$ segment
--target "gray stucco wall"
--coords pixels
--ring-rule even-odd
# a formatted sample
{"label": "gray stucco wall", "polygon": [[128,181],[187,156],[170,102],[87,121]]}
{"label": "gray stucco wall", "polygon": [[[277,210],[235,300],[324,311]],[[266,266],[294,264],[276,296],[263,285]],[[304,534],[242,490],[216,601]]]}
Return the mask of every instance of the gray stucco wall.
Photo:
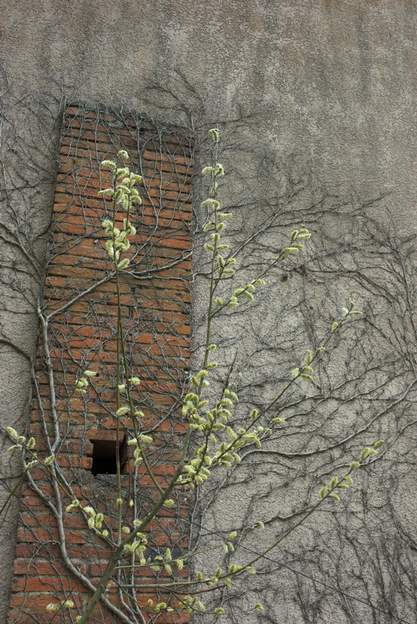
{"label": "gray stucco wall", "polygon": [[332,183],[356,182],[368,186],[390,185],[401,192],[404,213],[413,202],[409,181],[410,165],[415,159],[415,31],[415,2],[300,2],[213,2],[208,5],[198,2],[102,2],[40,2],[36,7],[30,2],[3,6],[1,53],[3,66],[14,89],[21,93],[51,92],[60,89],[79,98],[124,103],[133,108],[143,107],[144,87],[149,80],[175,86],[174,69],[180,69],[204,101],[208,117],[213,120],[233,117],[239,104],[247,111],[260,110],[265,113],[263,127],[271,144],[284,153],[295,147],[312,155],[315,167]]}
{"label": "gray stucco wall", "polygon": [[[60,96],[121,106],[162,116],[168,121],[180,122],[176,110],[158,110],[149,85],[165,85],[197,111],[196,122],[214,123],[237,119],[240,115],[256,113],[257,148],[262,147],[273,162],[292,154],[301,154],[319,180],[338,192],[355,188],[364,199],[389,191],[388,203],[402,229],[416,232],[416,198],[417,116],[416,35],[417,3],[411,0],[214,0],[210,3],[199,0],[119,0],[92,0],[68,2],[59,0],[22,0],[14,3],[1,1],[0,48],[3,142],[11,148],[10,120],[22,138],[42,135],[42,144],[54,141],[53,113],[43,126],[37,125],[22,103],[34,102],[33,107],[55,98],[50,110],[57,110]],[[1,424],[13,423],[22,417],[28,384],[26,358],[3,351],[0,363]],[[0,529],[0,557],[2,562],[0,616],[3,622],[13,550],[13,522],[11,517]],[[34,342],[34,324],[6,310],[3,314],[3,330],[28,351]],[[50,211],[50,185],[47,178],[39,193],[29,198],[25,210],[33,209],[43,222]],[[45,149],[35,158],[49,170],[51,152]],[[196,91],[192,96],[186,82]]]}

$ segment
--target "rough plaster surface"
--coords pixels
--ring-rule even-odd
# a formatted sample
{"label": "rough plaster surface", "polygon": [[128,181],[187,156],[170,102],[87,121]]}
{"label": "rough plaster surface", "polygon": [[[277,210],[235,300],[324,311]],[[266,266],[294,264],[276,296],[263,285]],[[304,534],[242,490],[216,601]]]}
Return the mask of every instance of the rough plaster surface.
{"label": "rough plaster surface", "polygon": [[[416,77],[416,35],[417,3],[411,0],[214,0],[209,3],[199,0],[90,0],[69,2],[61,0],[23,0],[13,3],[0,1],[0,63],[13,97],[5,99],[4,112],[10,120],[18,117],[16,102],[22,96],[41,98],[46,94],[95,101],[153,112],[146,88],[150,81],[177,89],[178,78],[173,70],[180,70],[203,101],[208,122],[236,118],[239,109],[245,113],[258,112],[258,140],[277,158],[296,151],[309,159],[318,177],[332,187],[356,188],[365,196],[389,190],[388,203],[400,224],[415,231],[415,218],[417,138]],[[27,377],[19,372],[28,365],[4,352],[0,363],[1,425],[20,419],[27,390]],[[0,528],[1,587],[0,620],[4,619],[13,549],[11,522]],[[33,327],[8,314],[3,325],[28,346],[34,342]],[[19,133],[28,134],[31,118],[19,118]],[[50,209],[50,196],[46,190],[40,201],[45,216]],[[177,121],[175,110],[166,113],[167,121]]]}

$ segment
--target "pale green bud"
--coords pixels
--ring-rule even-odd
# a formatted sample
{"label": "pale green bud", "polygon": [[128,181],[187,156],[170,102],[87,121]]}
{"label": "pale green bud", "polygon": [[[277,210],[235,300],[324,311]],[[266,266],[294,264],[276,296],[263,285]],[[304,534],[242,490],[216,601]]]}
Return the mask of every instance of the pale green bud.
{"label": "pale green bud", "polygon": [[205,209],[209,209],[218,210],[221,206],[220,202],[216,199],[212,198],[206,198],[201,204],[201,208]]}
{"label": "pale green bud", "polygon": [[10,438],[15,441],[18,437],[18,433],[17,432],[13,427],[9,426],[7,426],[6,429],[5,429]]}
{"label": "pale green bud", "polygon": [[95,518],[95,524],[96,528],[101,529],[104,520],[104,516],[103,513],[98,513]]}
{"label": "pale green bud", "polygon": [[220,139],[220,131],[216,128],[210,128],[208,132],[208,137],[215,143],[219,143]]}
{"label": "pale green bud", "polygon": [[119,270],[123,270],[127,268],[129,266],[130,262],[130,260],[126,258],[122,260],[117,264],[117,269]]}
{"label": "pale green bud", "polygon": [[114,171],[117,169],[116,163],[111,160],[103,160],[100,164],[100,168],[102,169]]}
{"label": "pale green bud", "polygon": [[137,174],[131,173],[130,178],[130,183],[132,186],[135,185],[142,184],[143,181],[143,177],[141,175]]}
{"label": "pale green bud", "polygon": [[80,504],[78,500],[76,499],[74,499],[66,508],[66,512],[71,512],[75,509],[76,509],[80,507]]}
{"label": "pale green bud", "polygon": [[24,467],[26,471],[32,470],[31,469],[31,468],[38,464],[38,460],[34,460],[32,461],[24,464]]}
{"label": "pale green bud", "polygon": [[377,449],[384,445],[384,440],[380,439],[373,443],[373,447],[376,449]]}
{"label": "pale green bud", "polygon": [[125,163],[129,161],[130,159],[128,152],[125,150],[119,150],[117,154],[117,156],[121,161]]}
{"label": "pale green bud", "polygon": [[319,495],[322,500],[328,493],[328,488],[327,486],[323,486],[319,491]]}
{"label": "pale green bud", "polygon": [[140,442],[146,445],[149,444],[150,444],[153,442],[153,438],[151,436],[143,434],[139,434],[138,438],[139,442]]}
{"label": "pale green bud", "polygon": [[98,196],[99,195],[105,198],[112,198],[114,194],[114,192],[113,188],[106,188],[108,189],[103,189],[98,192]]}
{"label": "pale green bud", "polygon": [[113,223],[111,220],[107,219],[106,219],[102,221],[102,227],[105,229],[107,233],[111,233],[113,229]]}
{"label": "pale green bud", "polygon": [[172,499],[168,499],[164,501],[163,506],[167,508],[171,508],[175,506],[175,501]]}

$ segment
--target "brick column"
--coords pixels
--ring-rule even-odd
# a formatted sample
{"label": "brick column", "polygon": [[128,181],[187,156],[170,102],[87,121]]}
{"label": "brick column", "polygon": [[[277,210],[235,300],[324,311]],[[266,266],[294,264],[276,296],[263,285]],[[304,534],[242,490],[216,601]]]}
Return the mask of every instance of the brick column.
{"label": "brick column", "polygon": [[[131,264],[121,283],[121,306],[126,335],[127,358],[134,374],[143,380],[135,392],[136,403],[143,412],[144,429],[156,428],[149,456],[155,478],[164,486],[175,470],[185,428],[178,415],[178,403],[190,359],[191,191],[193,148],[191,139],[173,128],[163,131],[141,116],[71,104],[64,113],[44,294],[44,314],[51,314],[48,337],[56,395],[60,439],[55,456],[63,477],[83,504],[90,504],[105,514],[111,532],[114,527],[116,481],[111,458],[118,444],[123,462],[123,478],[127,509],[130,501],[142,512],[156,499],[155,486],[141,465],[135,469],[129,448],[124,443],[127,423],[113,418],[116,353],[116,300],[114,279],[110,278],[111,265],[104,249],[103,219],[110,215],[111,205],[96,194],[105,181],[98,162],[114,157],[121,147],[131,153],[132,169],[143,174],[145,182],[140,190],[144,201],[131,220],[138,231],[132,242]],[[38,492],[29,485],[23,486],[9,621],[15,624],[71,621],[69,613],[51,614],[45,610],[46,604],[70,598],[78,605],[91,594],[83,582],[71,571],[63,558],[56,516],[48,502],[55,507],[60,504],[44,468],[31,470]],[[95,583],[104,569],[109,546],[87,529],[85,520],[79,512],[64,515],[65,547],[73,566]],[[46,457],[45,427],[56,440],[51,414],[51,387],[46,364],[46,353],[40,328],[30,434],[36,436],[39,456]],[[182,495],[173,509],[162,511],[151,525],[153,556],[169,546],[176,558],[186,546],[189,530],[186,494]],[[121,570],[106,595],[121,608],[124,599],[128,604],[129,577]],[[87,367],[98,372],[85,396],[74,393],[75,378]],[[158,573],[145,566],[137,571],[142,585],[154,581]],[[132,596],[141,604],[158,597],[144,587]],[[93,620],[102,623],[119,621],[101,606]],[[187,621],[180,612],[159,617],[159,622]],[[64,507],[71,502],[63,487],[60,493]]]}

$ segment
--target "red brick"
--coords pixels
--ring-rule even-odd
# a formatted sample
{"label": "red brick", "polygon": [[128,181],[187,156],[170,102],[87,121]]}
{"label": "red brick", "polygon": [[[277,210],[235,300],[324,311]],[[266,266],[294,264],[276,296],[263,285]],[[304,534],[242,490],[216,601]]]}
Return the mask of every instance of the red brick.
{"label": "red brick", "polygon": [[[192,191],[192,145],[172,132],[163,142],[153,140],[152,127],[140,128],[140,136],[147,146],[142,155],[145,183],[140,189],[144,202],[132,218],[138,230],[131,247],[140,250],[130,268],[146,279],[137,279],[127,274],[120,276],[121,311],[127,335],[132,342],[134,372],[143,380],[133,396],[145,403],[143,425],[152,428],[173,407],[189,367],[191,342],[190,306]],[[116,420],[111,414],[115,408],[114,378],[117,348],[114,325],[117,315],[114,277],[92,290],[87,299],[80,299],[51,318],[50,355],[53,361],[58,411],[63,441],[56,460],[63,473],[73,484],[73,494],[62,493],[64,506],[76,495],[85,506],[91,498],[106,513],[106,505],[114,506],[113,500],[102,500],[96,490],[97,484],[91,473],[92,439],[115,439],[115,428],[129,425],[127,418]],[[114,269],[104,250],[105,237],[101,222],[111,211],[111,203],[97,196],[98,189],[109,181],[109,175],[99,170],[99,159],[113,157],[120,146],[134,153],[138,146],[135,116],[124,115],[127,126],[121,127],[117,113],[90,110],[73,105],[65,111],[55,192],[50,246],[44,293],[48,312],[59,309]],[[33,614],[42,622],[49,622],[44,606],[70,592],[77,602],[89,592],[67,571],[60,557],[56,520],[44,503],[28,486],[23,486],[10,616],[15,624],[28,624]],[[86,521],[78,511],[65,516],[67,550],[78,566],[98,581],[110,552],[107,545],[86,528]],[[163,486],[169,483],[181,458],[181,438],[188,426],[174,413],[162,422],[154,434],[154,443],[148,452],[153,478]],[[178,508],[163,509],[150,526],[152,544],[163,547],[174,544],[185,547],[187,540],[185,519],[190,511],[186,499],[181,493]],[[39,345],[36,361],[43,414],[50,419],[50,381],[44,370],[44,355]],[[74,382],[86,365],[100,372],[83,398],[74,393]],[[155,499],[155,484],[142,465],[137,472],[139,489],[147,504]],[[32,473],[44,495],[54,501],[54,493],[47,469],[35,468]],[[34,400],[30,430],[33,435],[42,436],[44,429],[39,405]],[[159,617],[161,624],[188,622],[188,616],[180,612]],[[129,447],[129,457],[121,477],[124,487],[132,481],[133,467]],[[137,572],[142,584],[155,579],[152,571],[144,567]],[[111,619],[100,606],[92,622],[110,623]],[[39,438],[38,453],[41,458],[49,453],[45,440]],[[145,604],[150,595],[144,587],[137,596],[140,604]],[[106,522],[113,526],[112,508],[106,516]],[[125,215],[118,211],[115,222],[120,224]],[[46,427],[53,434],[52,423],[47,420]],[[112,592],[111,599],[118,603],[117,592]],[[154,271],[151,280],[146,272],[150,268]],[[94,387],[101,398],[97,402]]]}

